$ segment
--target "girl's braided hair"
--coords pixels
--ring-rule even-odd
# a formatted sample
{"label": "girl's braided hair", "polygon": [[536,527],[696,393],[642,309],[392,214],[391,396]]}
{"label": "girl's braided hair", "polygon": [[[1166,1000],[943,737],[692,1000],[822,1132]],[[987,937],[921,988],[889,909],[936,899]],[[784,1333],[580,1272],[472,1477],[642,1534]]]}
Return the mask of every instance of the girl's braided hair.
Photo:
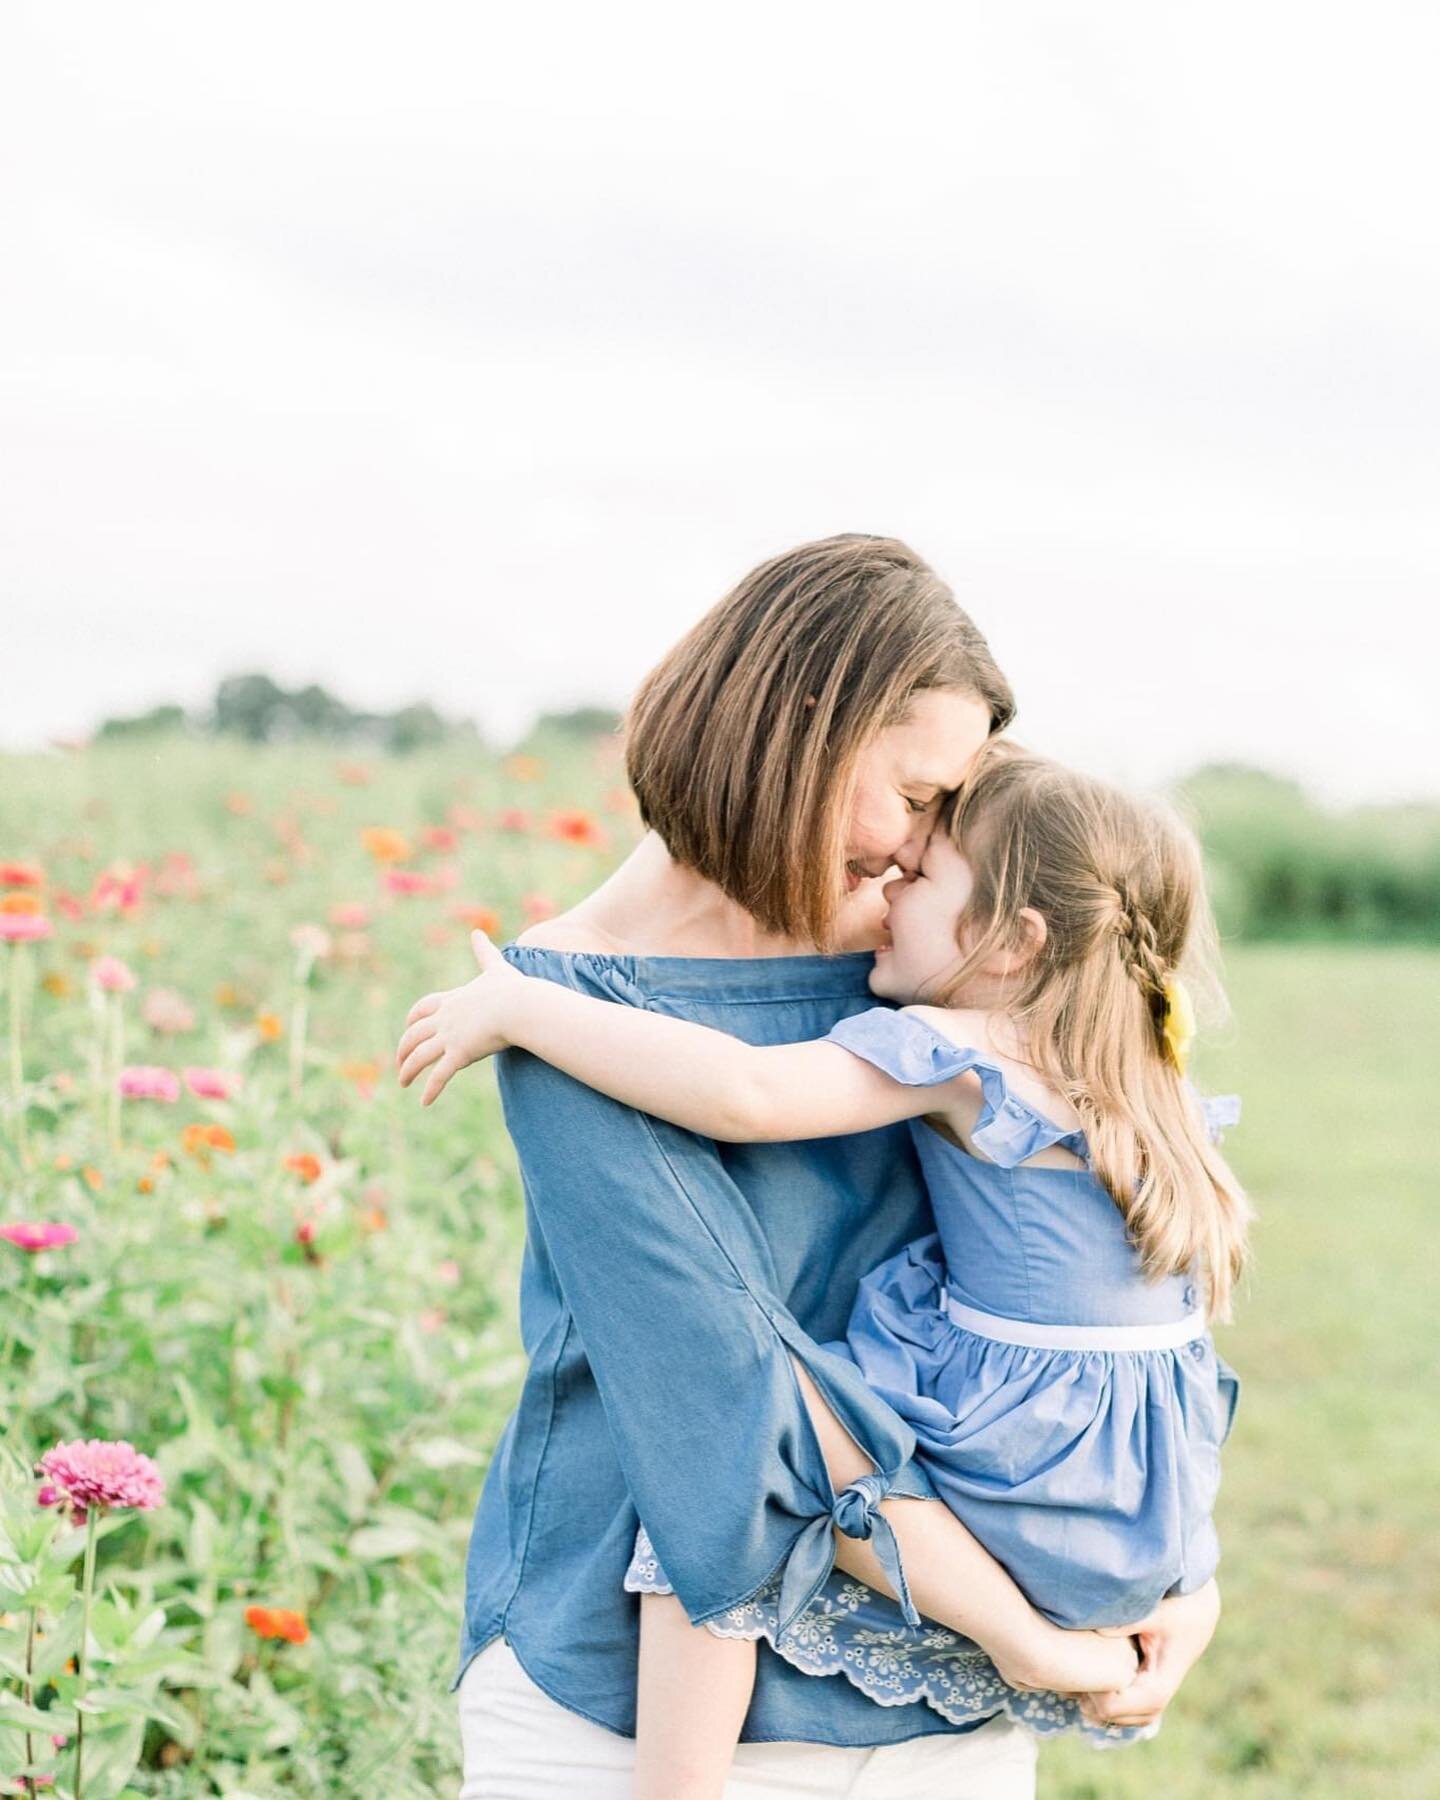
{"label": "girl's braided hair", "polygon": [[981,752],[964,787],[949,802],[941,826],[971,863],[974,885],[956,933],[961,958],[938,1001],[959,1005],[971,973],[999,950],[1023,953],[1034,940],[1020,914],[1038,912],[1046,927],[1041,946],[1022,961],[1004,1010],[1021,1026],[1036,1067],[1071,1101],[1083,1119],[1095,1171],[1117,1202],[1149,1274],[1192,1272],[1207,1284],[1212,1314],[1228,1318],[1230,1290],[1243,1264],[1249,1208],[1242,1190],[1206,1131],[1199,1103],[1167,1047],[1167,1009],[1172,982],[1181,969],[1218,1000],[1220,990],[1212,974],[1216,942],[1197,841],[1172,808],[1154,799],[1132,795],[998,739]]}

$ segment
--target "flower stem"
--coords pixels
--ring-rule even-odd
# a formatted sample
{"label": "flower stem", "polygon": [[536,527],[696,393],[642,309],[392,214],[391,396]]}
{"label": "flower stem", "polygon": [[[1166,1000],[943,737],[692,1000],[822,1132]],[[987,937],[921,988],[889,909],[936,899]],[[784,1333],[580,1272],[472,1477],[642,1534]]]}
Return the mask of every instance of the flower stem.
{"label": "flower stem", "polygon": [[[89,1630],[96,1557],[96,1535],[100,1509],[99,1505],[91,1504],[87,1510],[83,1584],[82,1627],[79,1655],[77,1701],[84,1701],[87,1684]],[[82,1800],[83,1792],[82,1772],[85,1714],[77,1705],[76,1763],[75,1768],[75,1800]]]}
{"label": "flower stem", "polygon": [[119,996],[111,993],[107,996],[110,1030],[108,1083],[109,1091],[109,1135],[112,1154],[118,1156],[120,1149],[120,1110],[119,1073],[122,1063],[122,1023]]}
{"label": "flower stem", "polygon": [[307,1026],[308,998],[306,991],[301,987],[294,1001],[292,1011],[289,1070],[289,1089],[291,1101],[298,1103],[301,1095]]}
{"label": "flower stem", "polygon": [[[36,1628],[37,1610],[31,1608],[28,1619],[24,1691],[23,1695],[25,1706],[32,1707],[34,1703],[33,1672],[34,1647]],[[34,1763],[34,1747],[31,1733],[27,1727],[25,1738],[27,1766]],[[30,1800],[34,1800],[35,1788],[33,1776],[27,1774],[25,1784]]]}
{"label": "flower stem", "polygon": [[23,1092],[24,1083],[22,1041],[22,980],[28,966],[25,960],[26,947],[22,942],[10,945],[8,959],[8,1006],[10,1074],[12,1094],[16,1110],[16,1137],[22,1168],[28,1171],[31,1166],[27,1137],[26,1105]]}

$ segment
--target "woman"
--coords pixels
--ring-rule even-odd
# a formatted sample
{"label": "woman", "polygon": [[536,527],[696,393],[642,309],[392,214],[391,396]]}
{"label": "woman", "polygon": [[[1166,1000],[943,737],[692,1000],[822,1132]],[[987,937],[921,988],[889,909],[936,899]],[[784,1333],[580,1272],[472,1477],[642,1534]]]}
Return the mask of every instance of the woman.
{"label": "woman", "polygon": [[[860,1273],[932,1227],[909,1142],[899,1129],[797,1144],[717,1145],[625,1108],[516,1051],[500,1059],[501,1094],[525,1183],[528,1232],[520,1298],[530,1373],[489,1472],[472,1532],[458,1673],[468,1800],[491,1796],[628,1795],[634,1725],[636,1604],[621,1590],[639,1510],[675,1590],[677,1630],[729,1611],[781,1568],[790,1620],[844,1585],[835,1564],[886,1594],[905,1591],[932,1618],[972,1591],[1019,1593],[943,1506],[903,1504],[933,1496],[907,1426],[817,1341],[841,1337]],[[866,984],[887,870],[914,871],[939,804],[1014,704],[982,638],[931,569],[895,540],[848,536],[802,546],[757,568],[668,655],[638,692],[628,725],[629,773],[649,835],[597,892],[507,951],[521,967],[592,993],[710,1023],[756,1042],[796,1041],[874,1003]],[[921,1704],[880,1706],[847,1680],[811,1678],[764,1649],[727,1793],[887,1794],[1033,1795],[1033,1739],[999,1715],[966,1731]],[[1127,1722],[1156,1716],[1214,1626],[1171,1601],[1153,1672],[1094,1714]],[[1077,1634],[1058,1633],[1026,1608],[1036,1686],[1086,1686]]]}

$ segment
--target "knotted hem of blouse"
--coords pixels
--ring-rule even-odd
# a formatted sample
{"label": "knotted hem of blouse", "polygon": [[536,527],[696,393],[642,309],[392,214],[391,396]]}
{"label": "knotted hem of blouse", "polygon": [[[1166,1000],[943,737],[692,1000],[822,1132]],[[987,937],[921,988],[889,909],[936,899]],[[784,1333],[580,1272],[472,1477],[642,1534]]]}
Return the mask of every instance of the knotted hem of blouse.
{"label": "knotted hem of blouse", "polygon": [[[935,1489],[914,1463],[915,1434],[897,1414],[895,1430],[882,1421],[866,1435],[872,1440],[866,1443],[844,1419],[845,1405],[831,1378],[833,1372],[817,1366],[810,1341],[794,1342],[786,1319],[771,1317],[790,1355],[801,1361],[845,1430],[877,1468],[834,1493],[817,1437],[814,1442],[828,1501],[814,1495],[821,1507],[802,1528],[780,1566],[781,1579],[777,1603],[776,1647],[783,1643],[824,1586],[835,1565],[835,1529],[854,1540],[872,1542],[881,1569],[908,1626],[919,1627],[922,1619],[912,1600],[895,1533],[879,1506],[890,1495],[933,1498]],[[805,1424],[812,1423],[797,1382],[796,1395]],[[866,1389],[865,1398],[873,1405],[885,1405]],[[847,1372],[852,1366],[848,1357],[843,1360]]]}

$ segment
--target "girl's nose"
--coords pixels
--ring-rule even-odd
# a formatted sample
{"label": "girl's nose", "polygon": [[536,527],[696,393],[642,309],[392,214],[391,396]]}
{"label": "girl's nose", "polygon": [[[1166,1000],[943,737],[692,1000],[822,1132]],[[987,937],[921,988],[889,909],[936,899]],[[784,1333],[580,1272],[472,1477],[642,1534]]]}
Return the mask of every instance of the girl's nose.
{"label": "girl's nose", "polygon": [[897,896],[908,884],[913,876],[903,873],[882,886],[882,894],[888,904],[893,904]]}

